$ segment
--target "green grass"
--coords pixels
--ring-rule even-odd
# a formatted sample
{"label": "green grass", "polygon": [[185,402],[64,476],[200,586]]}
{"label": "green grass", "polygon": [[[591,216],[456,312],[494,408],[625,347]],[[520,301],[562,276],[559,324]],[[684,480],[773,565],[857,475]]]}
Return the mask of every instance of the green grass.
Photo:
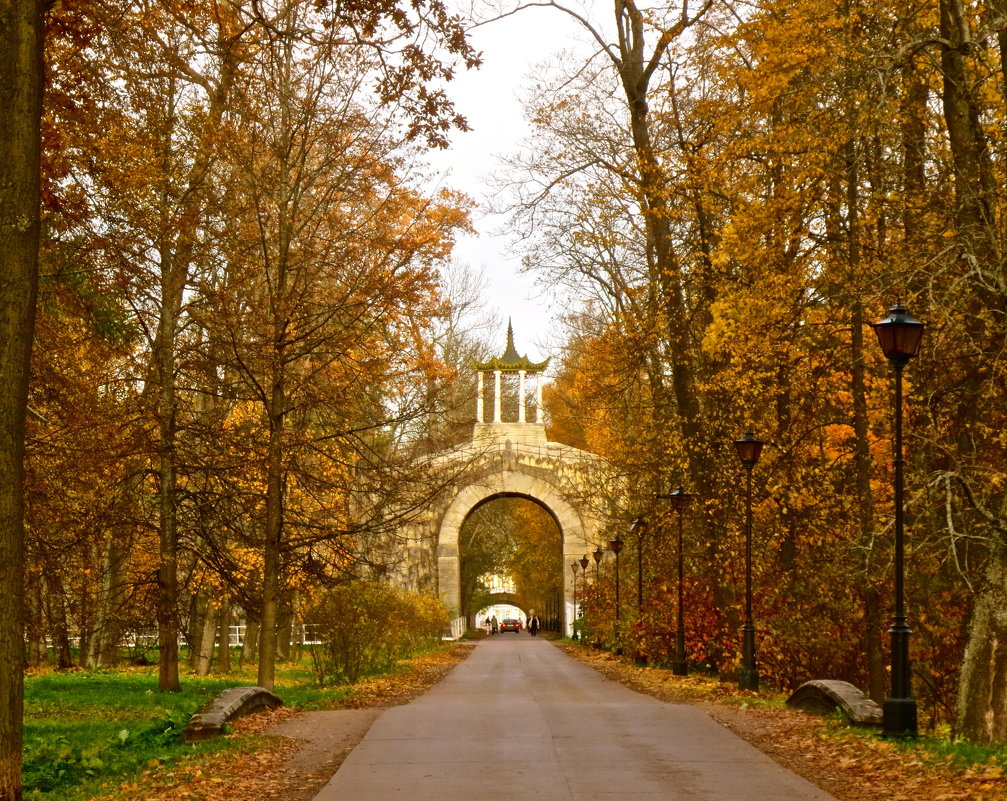
{"label": "green grass", "polygon": [[[1003,771],[1007,771],[1007,747],[975,743],[959,739],[952,740],[945,726],[944,731],[923,735],[917,738],[893,740],[900,748],[929,764],[942,763],[958,770],[964,770],[996,766]],[[877,736],[876,732],[871,733]]]}
{"label": "green grass", "polygon": [[[256,685],[255,665],[223,676],[201,677],[183,675],[181,693],[159,693],[157,667],[36,674],[25,678],[24,782],[27,801],[78,801],[96,794],[103,785],[112,787],[154,764],[171,764],[188,755],[215,752],[235,747],[234,741],[222,738],[188,746],[181,742],[181,732],[191,714],[226,687]],[[314,688],[309,662],[277,664],[275,693],[289,706],[310,709],[332,707],[351,692],[346,688]]]}
{"label": "green grass", "polygon": [[[180,743],[180,733],[191,714],[221,689],[241,682],[225,680],[188,679],[182,693],[156,693],[157,675],[154,669],[132,669],[123,671],[52,673],[27,677],[25,687],[24,776],[26,799],[70,799],[87,797],[87,789],[99,781],[128,775],[146,764],[170,762],[195,749]],[[201,749],[221,748],[217,742]]]}

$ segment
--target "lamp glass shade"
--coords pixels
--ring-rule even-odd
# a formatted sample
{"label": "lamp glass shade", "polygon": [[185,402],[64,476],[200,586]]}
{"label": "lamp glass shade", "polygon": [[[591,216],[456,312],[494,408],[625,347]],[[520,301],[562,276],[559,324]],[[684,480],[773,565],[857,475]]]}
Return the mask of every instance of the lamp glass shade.
{"label": "lamp glass shade", "polygon": [[873,324],[880,345],[887,359],[895,366],[903,366],[917,354],[925,324],[909,316],[904,306],[897,304],[890,309],[887,317]]}
{"label": "lamp glass shade", "polygon": [[604,551],[600,546],[592,553],[595,563],[597,564],[601,562],[604,556]]}
{"label": "lamp glass shade", "polygon": [[683,490],[680,484],[676,489],[671,492],[666,496],[671,502],[673,506],[676,510],[682,510],[692,498],[691,494]]}
{"label": "lamp glass shade", "polygon": [[577,572],[580,565],[579,564],[577,560],[573,561],[570,566],[572,571],[575,576]]}
{"label": "lamp glass shade", "polygon": [[619,554],[623,548],[624,542],[618,535],[611,540],[609,544],[611,549],[614,554]]}
{"label": "lamp glass shade", "polygon": [[587,555],[585,554],[579,561],[582,569],[586,572],[588,568],[589,564],[589,560]]}
{"label": "lamp glass shade", "polygon": [[630,533],[635,535],[641,538],[646,533],[647,527],[646,521],[642,518],[636,518],[632,523],[630,527]]}
{"label": "lamp glass shade", "polygon": [[752,431],[748,431],[741,439],[735,440],[735,444],[739,458],[745,468],[752,468],[759,460],[764,444],[763,442],[757,439]]}

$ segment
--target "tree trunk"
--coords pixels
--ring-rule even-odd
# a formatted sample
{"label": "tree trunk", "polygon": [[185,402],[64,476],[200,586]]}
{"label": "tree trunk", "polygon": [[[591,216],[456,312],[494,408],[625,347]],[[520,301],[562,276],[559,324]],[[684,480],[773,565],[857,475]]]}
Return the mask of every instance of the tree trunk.
{"label": "tree trunk", "polygon": [[960,677],[956,713],[958,734],[975,742],[997,744],[1007,743],[1007,551],[1001,547],[991,554],[985,577],[984,585],[978,594],[968,634],[968,641]]}
{"label": "tree trunk", "polygon": [[[112,529],[103,560],[102,586],[97,601],[96,618],[87,650],[86,662],[87,668],[108,667],[118,664],[119,648],[123,633],[122,613],[126,602],[127,588],[127,572],[131,540],[131,527],[127,525],[115,525]],[[129,486],[135,488],[135,482],[130,481]]]}
{"label": "tree trunk", "polygon": [[[274,310],[271,363],[269,367],[269,393],[265,404],[269,430],[266,476],[265,529],[262,606],[260,620],[258,685],[273,691],[277,650],[277,631],[281,586],[281,557],[284,511],[284,431],[286,419],[286,353],[288,320],[286,316],[287,302],[289,245],[291,240],[285,203],[281,198],[278,203],[277,255],[272,303]],[[287,175],[289,165],[281,160],[281,187],[288,188]]]}
{"label": "tree trunk", "polygon": [[257,620],[251,619],[246,615],[245,629],[242,646],[241,659],[242,664],[256,660],[259,632],[259,624]]}
{"label": "tree trunk", "polygon": [[188,649],[188,665],[190,669],[195,670],[196,664],[201,647],[205,617],[207,613],[207,600],[202,592],[193,592],[190,598],[188,623],[186,633]]}
{"label": "tree trunk", "polygon": [[28,665],[32,667],[39,667],[47,661],[48,656],[44,625],[44,617],[41,585],[41,581],[36,577],[31,583],[27,596],[30,600],[27,615]]}
{"label": "tree trunk", "polygon": [[66,670],[74,666],[73,661],[69,633],[65,592],[62,583],[56,573],[50,568],[45,572],[48,601],[50,635],[52,639],[56,660],[56,666],[58,670]]}
{"label": "tree trunk", "polygon": [[258,674],[258,685],[269,690],[274,689],[275,667],[277,651],[277,621],[279,612],[281,543],[282,539],[283,450],[282,441],[283,437],[285,396],[281,361],[282,353],[276,355],[277,363],[272,375],[272,390],[269,406],[270,436],[268,452],[265,540],[263,568],[263,589],[260,631]]}
{"label": "tree trunk", "polygon": [[[162,189],[161,210],[165,218],[175,221],[161,229],[158,251],[160,268],[160,302],[158,328],[152,349],[153,369],[157,389],[156,418],[158,429],[159,521],[159,554],[157,615],[159,648],[159,691],[179,691],[178,652],[178,604],[177,457],[176,450],[177,426],[176,371],[178,325],[194,246],[203,217],[203,189],[218,145],[215,139],[233,80],[235,39],[221,40],[223,47],[220,79],[209,95],[208,115],[188,172],[184,200],[178,208],[166,187]],[[174,168],[172,131],[166,131],[161,144],[166,172]],[[174,93],[173,75],[168,82]]]}
{"label": "tree trunk", "polygon": [[289,603],[283,603],[280,608],[277,619],[277,658],[282,661],[289,661],[291,656],[293,614]]}
{"label": "tree trunk", "polygon": [[864,310],[861,302],[855,299],[851,316],[851,392],[853,404],[854,450],[854,466],[856,477],[858,527],[861,550],[866,556],[860,580],[862,587],[861,596],[865,627],[864,643],[869,697],[881,704],[887,695],[887,676],[885,668],[879,591],[874,584],[874,553],[871,545],[874,541],[874,505],[871,485],[872,463],[869,444],[866,381],[864,365]]}
{"label": "tree trunk", "polygon": [[176,326],[173,300],[168,287],[163,285],[162,296],[158,360],[159,366],[159,397],[157,414],[159,431],[159,556],[157,612],[159,653],[159,690],[165,692],[177,692],[181,690],[178,667],[178,640],[179,630],[177,610],[178,588],[175,447],[175,391],[174,382],[175,362],[174,343]]}
{"label": "tree trunk", "polygon": [[887,665],[885,659],[884,642],[887,629],[885,622],[885,609],[882,604],[882,594],[874,584],[868,582],[861,588],[860,595],[864,618],[864,642],[869,696],[881,705],[888,694]]}
{"label": "tree trunk", "polygon": [[900,200],[902,207],[903,241],[915,248],[921,240],[926,192],[926,135],[927,131],[926,114],[930,93],[929,86],[921,72],[914,64],[910,64],[902,71],[905,86],[901,111],[902,169],[902,190]]}
{"label": "tree trunk", "polygon": [[[703,319],[702,315],[693,316],[682,282],[682,273],[671,227],[675,214],[669,208],[667,186],[671,183],[653,141],[649,108],[650,81],[664,54],[681,33],[698,20],[687,16],[686,6],[677,22],[659,34],[653,54],[646,55],[646,34],[652,30],[634,0],[616,0],[614,11],[618,35],[618,70],[629,118],[629,133],[633,144],[638,185],[638,199],[643,219],[650,276],[649,285],[659,288],[652,312],[662,315],[667,360],[670,365],[670,395],[674,401],[666,425],[677,427],[684,442],[701,443],[708,440],[702,416],[701,394],[697,384],[695,343],[702,335],[694,336],[693,321]],[[687,448],[688,473],[699,496],[711,497],[716,493],[721,466],[710,464],[700,447]],[[715,614],[727,626],[736,615],[736,610],[720,604],[733,602],[734,590],[727,584],[722,570],[715,570],[713,591]],[[723,528],[712,523],[709,534],[716,539],[723,534]],[[660,370],[660,395],[665,396],[666,370]],[[712,234],[704,228],[703,236],[704,246],[709,246]],[[705,225],[710,221],[700,213],[700,224]],[[719,548],[715,539],[708,544],[712,550]]]}
{"label": "tree trunk", "polygon": [[951,45],[943,48],[941,53],[943,114],[954,163],[957,236],[967,253],[980,257],[984,254],[986,242],[993,225],[991,199],[994,195],[990,158],[973,91],[965,54],[966,48],[967,23],[961,0],[940,0],[940,33]]}
{"label": "tree trunk", "polygon": [[202,620],[199,649],[194,662],[194,671],[197,676],[209,676],[213,661],[213,654],[219,611],[209,600],[205,606],[205,615]]}
{"label": "tree trunk", "polygon": [[218,640],[217,672],[221,674],[229,674],[232,670],[230,643],[230,629],[232,624],[233,614],[229,603],[225,603],[220,612],[218,628],[219,635]]}
{"label": "tree trunk", "polygon": [[44,15],[45,4],[35,0],[1,0],[0,5],[0,193],[0,325],[0,611],[0,801],[20,801],[22,796],[23,682],[24,656],[24,478],[25,420],[38,279],[40,179],[40,124],[42,96]]}

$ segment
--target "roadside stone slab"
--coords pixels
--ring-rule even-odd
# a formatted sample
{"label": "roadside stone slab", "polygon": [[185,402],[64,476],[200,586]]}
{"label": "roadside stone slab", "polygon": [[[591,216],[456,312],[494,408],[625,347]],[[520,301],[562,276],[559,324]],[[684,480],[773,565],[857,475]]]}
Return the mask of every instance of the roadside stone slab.
{"label": "roadside stone slab", "polygon": [[787,705],[815,714],[832,715],[838,706],[852,723],[858,726],[873,727],[882,726],[882,708],[855,686],[848,682],[839,680],[812,680],[801,685],[786,701]]}
{"label": "roadside stone slab", "polygon": [[184,742],[193,742],[221,735],[227,722],[236,718],[261,711],[282,706],[282,700],[263,687],[233,687],[223,691],[197,711],[186,725],[183,731]]}

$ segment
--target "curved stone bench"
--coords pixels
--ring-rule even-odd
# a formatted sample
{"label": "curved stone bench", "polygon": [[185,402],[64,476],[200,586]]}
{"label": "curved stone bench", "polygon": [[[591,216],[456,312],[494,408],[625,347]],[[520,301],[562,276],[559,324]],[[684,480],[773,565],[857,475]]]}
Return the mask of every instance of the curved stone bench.
{"label": "curved stone bench", "polygon": [[882,708],[855,686],[848,682],[837,680],[812,680],[801,685],[786,701],[787,705],[815,714],[826,716],[834,714],[837,708],[841,709],[851,723],[858,726],[873,727],[882,725]]}
{"label": "curved stone bench", "polygon": [[227,722],[233,719],[257,712],[282,706],[282,701],[271,692],[261,687],[235,687],[224,690],[197,711],[182,730],[185,743],[208,739],[222,734]]}

